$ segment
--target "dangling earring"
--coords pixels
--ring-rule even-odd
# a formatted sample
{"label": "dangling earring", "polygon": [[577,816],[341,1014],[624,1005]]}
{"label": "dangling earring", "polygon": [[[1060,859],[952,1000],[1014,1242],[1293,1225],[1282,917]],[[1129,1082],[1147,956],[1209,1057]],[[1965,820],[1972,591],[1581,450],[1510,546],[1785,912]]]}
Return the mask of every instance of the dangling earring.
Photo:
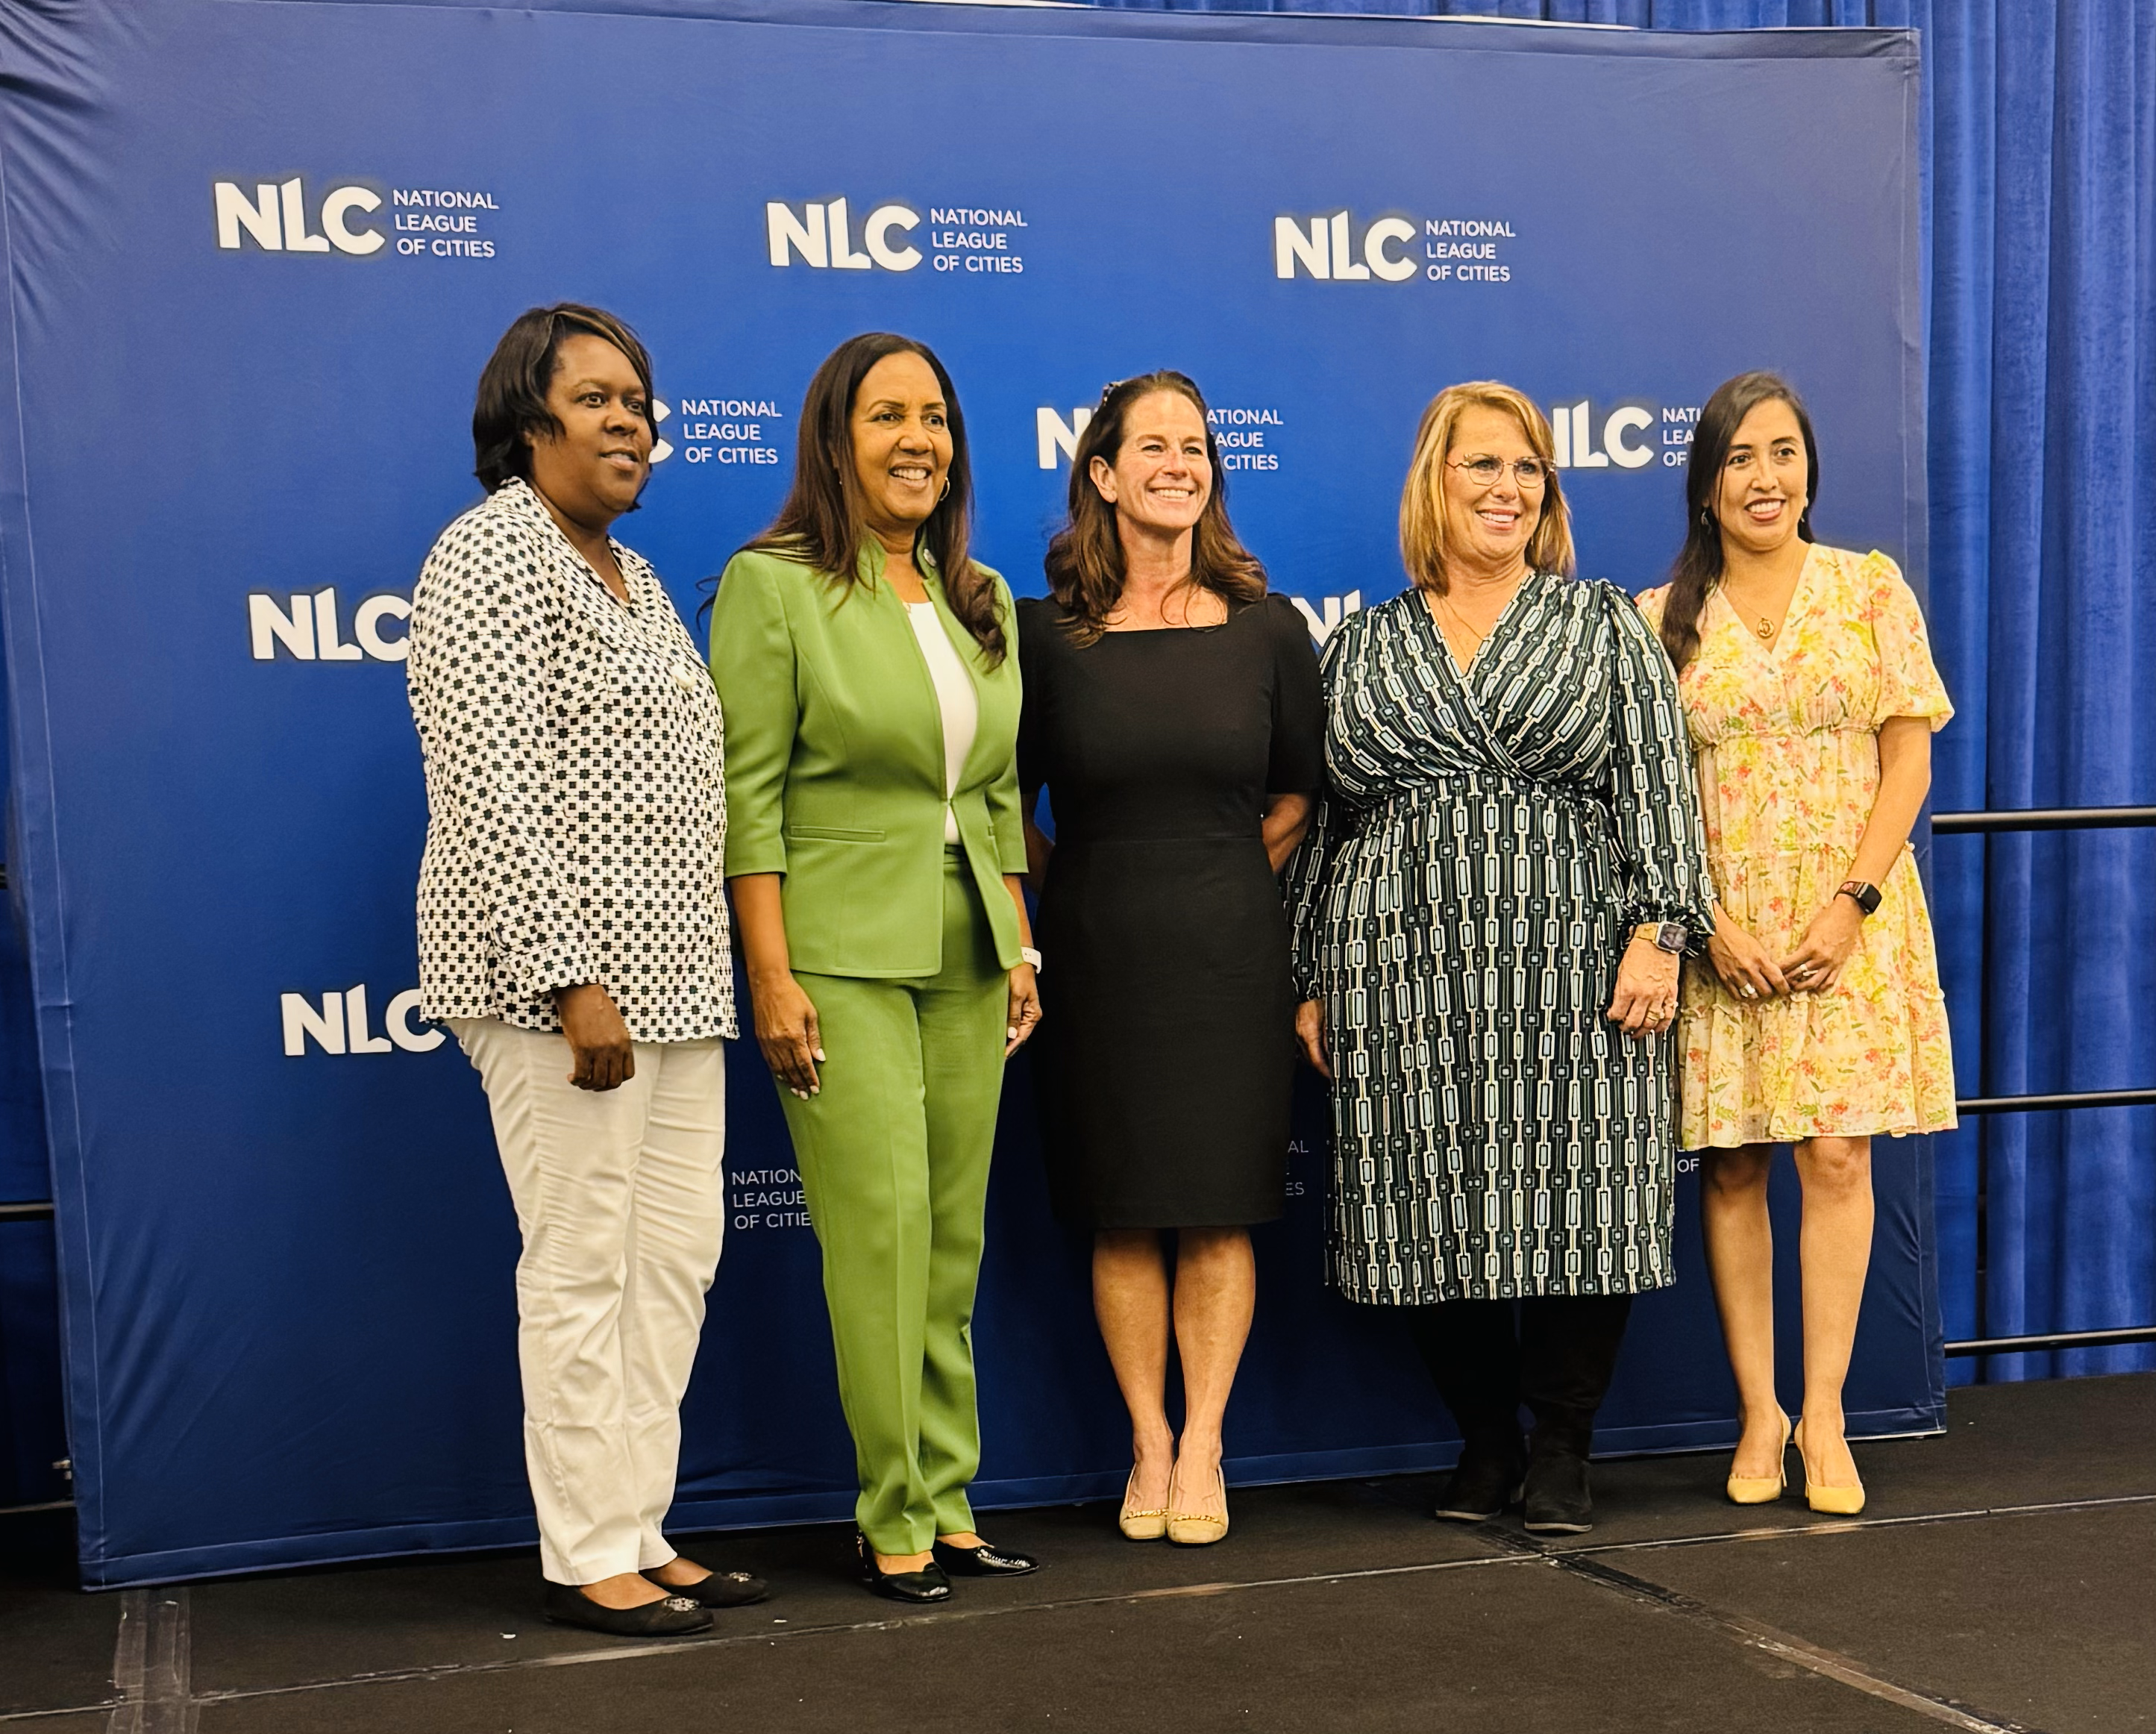
{"label": "dangling earring", "polygon": [[950,489],[950,481],[947,473],[937,497],[938,505],[947,497]]}
{"label": "dangling earring", "polygon": [[1712,527],[1713,522],[1710,508],[1702,505],[1700,512],[1700,522],[1702,527]]}

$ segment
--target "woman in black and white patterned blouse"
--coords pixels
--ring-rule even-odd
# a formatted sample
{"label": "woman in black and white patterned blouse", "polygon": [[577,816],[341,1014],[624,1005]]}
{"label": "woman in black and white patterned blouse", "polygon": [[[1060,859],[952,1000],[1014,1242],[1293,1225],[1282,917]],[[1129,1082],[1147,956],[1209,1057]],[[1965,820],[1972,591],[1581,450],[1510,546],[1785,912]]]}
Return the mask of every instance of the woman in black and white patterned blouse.
{"label": "woman in black and white patterned blouse", "polygon": [[715,1608],[761,1599],[764,1586],[742,1573],[715,1573],[675,1554],[660,1529],[675,1494],[680,1413],[722,1239],[724,1038],[737,1033],[722,871],[725,823],[721,710],[701,658],[649,565],[607,533],[643,490],[654,439],[649,359],[635,336],[608,313],[567,303],[526,312],[506,332],[481,377],[473,423],[478,476],[490,496],[443,532],[414,592],[407,677],[425,765],[430,821],[418,895],[422,1015],[449,1023],[481,1076],[524,1241],[517,1284],[527,1466],[539,1518],[548,1618],[625,1636],[704,1630]]}

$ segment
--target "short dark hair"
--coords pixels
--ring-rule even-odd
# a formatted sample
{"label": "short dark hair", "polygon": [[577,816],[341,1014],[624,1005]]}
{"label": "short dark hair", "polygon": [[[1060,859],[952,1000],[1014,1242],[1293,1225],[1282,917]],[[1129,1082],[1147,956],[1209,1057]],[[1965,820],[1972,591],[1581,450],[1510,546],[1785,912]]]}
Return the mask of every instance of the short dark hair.
{"label": "short dark hair", "polygon": [[476,477],[490,494],[512,476],[529,481],[532,468],[529,438],[558,436],[563,430],[547,404],[562,342],[568,336],[588,333],[619,349],[638,375],[646,398],[645,419],[658,436],[649,405],[654,392],[649,353],[631,328],[616,316],[590,306],[566,302],[525,311],[506,330],[480,374],[472,423]]}

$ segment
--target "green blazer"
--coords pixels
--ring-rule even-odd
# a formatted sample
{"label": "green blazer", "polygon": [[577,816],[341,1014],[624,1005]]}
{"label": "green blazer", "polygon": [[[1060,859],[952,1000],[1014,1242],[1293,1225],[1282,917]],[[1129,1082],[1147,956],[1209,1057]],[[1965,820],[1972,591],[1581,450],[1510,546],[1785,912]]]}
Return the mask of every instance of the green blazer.
{"label": "green blazer", "polygon": [[[861,555],[862,582],[844,586],[805,564],[761,550],[736,554],[718,584],[711,623],[711,666],[723,714],[726,790],[726,875],[778,873],[793,967],[810,973],[876,978],[932,977],[941,970],[945,850],[945,763],[940,706],[903,602],[882,579],[885,550],[871,538]],[[950,805],[1005,969],[1020,962],[1018,919],[1002,876],[1026,871],[1015,758],[1021,692],[1014,609],[1005,582],[991,571],[1004,615],[1008,654],[993,667],[947,605],[938,575],[924,569],[924,584],[977,692],[978,725]]]}

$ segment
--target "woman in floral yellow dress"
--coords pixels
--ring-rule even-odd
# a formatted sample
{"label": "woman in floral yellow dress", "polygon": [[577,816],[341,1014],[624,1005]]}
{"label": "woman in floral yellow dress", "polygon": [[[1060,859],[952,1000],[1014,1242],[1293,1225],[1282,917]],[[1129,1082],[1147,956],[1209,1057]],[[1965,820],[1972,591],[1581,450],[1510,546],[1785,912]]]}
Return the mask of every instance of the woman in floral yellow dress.
{"label": "woman in floral yellow dress", "polygon": [[1687,473],[1688,534],[1669,584],[1639,599],[1675,664],[1697,764],[1717,908],[1707,967],[1688,970],[1682,997],[1681,1145],[1702,1150],[1702,1210],[1708,1260],[1739,1395],[1742,1433],[1727,1486],[1732,1500],[1757,1504],[1779,1496],[1792,1427],[1775,1394],[1768,1175],[1774,1145],[1793,1144],[1801,1185],[1804,1402],[1794,1434],[1813,1509],[1853,1514],[1865,1494],[1845,1438],[1841,1398],[1872,1241],[1871,1138],[1948,1129],[1956,1123],[1950,1048],[1929,917],[1908,837],[1930,783],[1930,735],[1952,715],[1916,600],[1892,559],[1828,548],[1812,540],[1809,515],[1819,476],[1814,432],[1796,394],[1776,375],[1753,372],[1718,387],[1697,422]]}

